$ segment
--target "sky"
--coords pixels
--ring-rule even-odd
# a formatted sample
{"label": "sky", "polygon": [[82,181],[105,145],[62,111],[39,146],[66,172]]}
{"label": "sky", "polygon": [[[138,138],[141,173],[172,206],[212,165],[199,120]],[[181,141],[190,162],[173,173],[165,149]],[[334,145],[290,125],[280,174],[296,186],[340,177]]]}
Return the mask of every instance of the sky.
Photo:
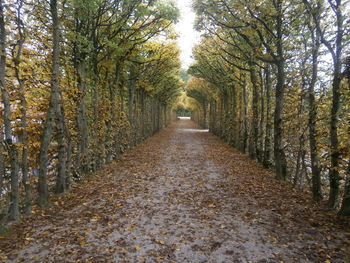
{"label": "sky", "polygon": [[177,0],[177,4],[180,11],[180,17],[179,21],[175,26],[176,31],[179,35],[178,42],[179,48],[180,46],[181,54],[182,68],[187,69],[193,61],[191,57],[192,53],[192,49],[196,43],[198,43],[200,38],[200,34],[192,28],[194,24],[195,19],[195,15],[191,7],[193,1],[189,0]]}

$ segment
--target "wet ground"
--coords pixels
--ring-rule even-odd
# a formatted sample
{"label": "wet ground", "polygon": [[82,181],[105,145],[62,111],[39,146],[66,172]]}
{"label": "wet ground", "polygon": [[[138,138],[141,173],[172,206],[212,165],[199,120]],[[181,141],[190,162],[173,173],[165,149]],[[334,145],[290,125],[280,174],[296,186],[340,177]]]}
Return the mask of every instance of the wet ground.
{"label": "wet ground", "polygon": [[27,219],[15,228],[15,233],[12,237],[3,239],[0,257],[5,262],[261,262],[350,262],[349,253],[349,234],[334,223],[333,216],[310,203],[308,194],[291,188],[289,184],[273,180],[273,174],[206,131],[199,129],[191,120],[179,120],[163,131],[149,139],[98,174],[73,189],[72,194],[52,200],[53,207],[45,211],[36,209],[33,217]]}

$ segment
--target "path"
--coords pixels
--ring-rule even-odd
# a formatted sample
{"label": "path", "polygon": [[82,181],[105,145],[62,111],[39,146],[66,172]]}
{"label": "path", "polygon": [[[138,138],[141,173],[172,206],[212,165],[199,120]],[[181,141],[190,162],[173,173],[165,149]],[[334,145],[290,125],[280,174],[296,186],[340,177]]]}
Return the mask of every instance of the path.
{"label": "path", "polygon": [[313,207],[308,203],[306,194],[291,189],[287,183],[272,180],[272,175],[257,164],[208,133],[198,129],[190,120],[180,120],[127,154],[119,161],[109,166],[99,174],[79,185],[67,196],[54,199],[52,208],[41,212],[37,208],[35,215],[17,227],[18,235],[1,241],[4,249],[0,256],[5,262],[208,262],[350,262],[346,254],[349,250],[349,235],[333,225],[331,216]]}

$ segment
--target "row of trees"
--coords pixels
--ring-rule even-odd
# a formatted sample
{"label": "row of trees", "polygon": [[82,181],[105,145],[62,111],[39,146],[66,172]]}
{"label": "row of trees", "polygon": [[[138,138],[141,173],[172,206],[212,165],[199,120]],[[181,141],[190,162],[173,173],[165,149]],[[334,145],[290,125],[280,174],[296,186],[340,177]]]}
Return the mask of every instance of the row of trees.
{"label": "row of trees", "polygon": [[198,101],[198,105],[195,116],[202,125],[209,125],[210,130],[267,167],[276,169],[276,178],[291,181],[298,186],[308,186],[312,191],[313,197],[317,202],[328,195],[328,205],[333,208],[341,206],[339,214],[350,215],[350,100],[349,51],[349,3],[341,0],[311,0],[295,1],[273,0],[258,1],[236,0],[213,0],[209,1],[195,1],[194,8],[197,14],[197,28],[206,36],[195,49],[195,63],[188,72],[193,76],[187,87],[187,94]]}
{"label": "row of trees", "polygon": [[[171,115],[171,105],[178,95],[182,82],[179,76],[179,52],[176,46],[172,25],[177,20],[178,10],[172,3],[165,1],[143,0],[89,0],[85,1],[75,0],[1,0],[0,5],[0,46],[1,50],[0,71],[0,84],[2,99],[0,124],[2,128],[0,136],[0,188],[1,222],[18,221],[21,213],[30,214],[32,205],[36,199],[41,207],[49,206],[49,192],[62,193],[68,191],[73,181],[81,179],[83,175],[95,171],[115,159],[126,150],[156,132],[169,122]],[[34,183],[38,191],[32,191]]]}

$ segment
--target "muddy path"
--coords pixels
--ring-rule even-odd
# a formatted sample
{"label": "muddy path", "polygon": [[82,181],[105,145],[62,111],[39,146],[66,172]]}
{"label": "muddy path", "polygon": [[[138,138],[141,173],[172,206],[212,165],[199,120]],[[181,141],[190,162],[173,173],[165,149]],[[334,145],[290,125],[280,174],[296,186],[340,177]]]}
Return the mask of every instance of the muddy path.
{"label": "muddy path", "polygon": [[289,184],[273,180],[270,172],[204,130],[200,130],[194,123],[188,120],[180,120],[145,142],[99,173],[75,187],[69,195],[52,199],[52,208],[45,210],[34,209],[35,214],[15,227],[14,234],[0,240],[1,253],[0,257],[3,262],[267,262],[350,262],[349,253],[349,235],[333,222],[333,216],[309,202],[307,194],[291,188]]}

